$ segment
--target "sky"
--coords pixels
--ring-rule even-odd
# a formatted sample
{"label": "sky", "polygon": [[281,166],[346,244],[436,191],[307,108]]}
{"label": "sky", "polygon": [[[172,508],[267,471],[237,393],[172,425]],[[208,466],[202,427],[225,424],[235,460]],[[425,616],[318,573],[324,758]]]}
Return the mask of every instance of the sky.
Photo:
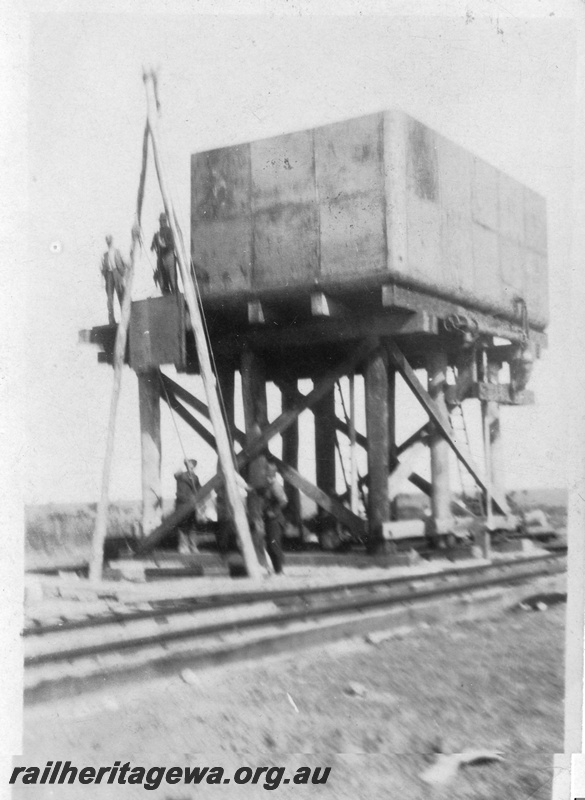
{"label": "sky", "polygon": [[[184,231],[189,232],[190,155],[194,152],[320,125],[384,109],[398,107],[547,197],[551,318],[548,349],[536,366],[531,384],[538,401],[531,407],[502,409],[507,488],[564,486],[570,432],[563,406],[563,389],[571,363],[566,348],[569,324],[576,51],[574,21],[558,12],[561,5],[539,2],[539,17],[512,16],[498,4],[483,3],[487,17],[466,4],[457,16],[397,16],[390,14],[223,14],[31,13],[28,18],[27,139],[28,253],[22,278],[25,325],[23,380],[24,471],[23,500],[28,503],[95,501],[99,495],[112,379],[112,369],[97,364],[96,348],[78,344],[78,331],[107,322],[106,302],[98,267],[106,233],[112,233],[118,246],[127,255],[136,199],[146,107],[142,78],[143,65],[159,69],[166,160],[176,208]],[[136,376],[128,369],[124,372],[111,491],[112,499],[137,499],[140,495],[140,457]],[[200,457],[202,478],[212,475],[216,458],[183,426],[180,442],[167,408],[163,408],[163,494],[173,496],[173,473],[183,460],[182,448]],[[398,440],[420,425],[422,413],[401,385],[398,395]],[[149,242],[161,205],[151,162],[142,224]],[[154,294],[151,260],[142,256],[137,273],[136,298]],[[302,469],[311,478],[315,467],[309,442],[310,423],[302,421]],[[473,451],[481,455],[477,407],[469,413]],[[185,387],[200,389],[197,378],[182,378]]]}

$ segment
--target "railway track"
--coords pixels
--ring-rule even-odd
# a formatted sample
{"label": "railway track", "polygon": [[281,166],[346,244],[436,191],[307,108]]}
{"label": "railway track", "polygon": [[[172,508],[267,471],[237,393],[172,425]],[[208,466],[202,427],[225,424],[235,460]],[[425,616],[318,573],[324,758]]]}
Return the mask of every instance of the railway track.
{"label": "railway track", "polygon": [[472,597],[494,587],[513,586],[565,572],[565,558],[563,553],[548,553],[527,558],[504,560],[487,565],[455,568],[440,572],[370,580],[301,589],[275,589],[152,601],[147,604],[132,605],[85,618],[65,619],[47,624],[33,624],[23,630],[25,651],[25,698],[33,699],[50,694],[60,686],[79,692],[122,674],[160,673],[174,663],[214,663],[253,643],[259,653],[271,650],[271,642],[288,638],[294,643],[294,634],[309,628],[318,631],[342,621],[358,619],[464,596]]}

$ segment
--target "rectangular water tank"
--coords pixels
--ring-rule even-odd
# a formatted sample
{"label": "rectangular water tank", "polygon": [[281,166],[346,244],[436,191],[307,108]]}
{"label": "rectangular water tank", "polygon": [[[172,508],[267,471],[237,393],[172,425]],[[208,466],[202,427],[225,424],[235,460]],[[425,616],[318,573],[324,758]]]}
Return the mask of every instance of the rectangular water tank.
{"label": "rectangular water tank", "polygon": [[203,297],[260,296],[267,290],[333,288],[392,282],[451,300],[461,305],[512,319],[517,318],[517,299],[525,300],[531,325],[543,329],[549,320],[545,199],[403,112],[389,111],[264,140],[192,155],[191,248]]}

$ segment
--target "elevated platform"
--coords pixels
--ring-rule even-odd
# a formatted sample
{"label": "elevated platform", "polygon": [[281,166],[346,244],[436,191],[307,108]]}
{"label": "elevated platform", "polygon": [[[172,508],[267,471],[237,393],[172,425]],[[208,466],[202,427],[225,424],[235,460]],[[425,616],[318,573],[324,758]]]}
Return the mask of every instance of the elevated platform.
{"label": "elevated platform", "polygon": [[[243,352],[249,348],[262,355],[267,380],[277,381],[282,377],[283,356],[286,356],[286,372],[299,378],[312,378],[343,357],[349,344],[370,336],[395,337],[413,369],[425,367],[429,348],[439,346],[454,362],[466,341],[480,339],[491,348],[494,358],[505,361],[511,356],[504,345],[493,345],[493,338],[504,339],[513,344],[525,343],[526,335],[520,320],[515,323],[493,315],[480,313],[423,292],[376,280],[365,286],[362,281],[357,285],[325,293],[316,288],[309,290],[274,290],[223,297],[206,296],[203,307],[215,358],[238,370]],[[183,299],[180,295],[153,298],[133,303],[127,361],[134,370],[140,371],[173,363],[179,371],[197,375],[199,369],[193,336],[190,329]],[[98,361],[112,364],[116,326],[104,325],[80,332],[80,341],[99,346]],[[547,345],[546,333],[531,328],[530,338],[537,358]],[[531,401],[530,395],[514,398],[504,389],[497,401],[519,404]],[[478,388],[475,396],[481,399],[496,399],[485,395],[491,390]]]}

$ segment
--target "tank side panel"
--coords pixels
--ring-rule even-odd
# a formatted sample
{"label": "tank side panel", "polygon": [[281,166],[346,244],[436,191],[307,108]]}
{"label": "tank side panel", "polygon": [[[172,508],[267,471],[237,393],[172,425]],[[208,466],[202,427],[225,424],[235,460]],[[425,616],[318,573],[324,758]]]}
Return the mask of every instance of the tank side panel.
{"label": "tank side panel", "polygon": [[512,317],[518,296],[526,300],[530,322],[542,327],[548,322],[546,207],[544,199],[402,112],[390,111],[294,134],[192,156],[192,254],[203,292],[231,294],[270,288],[301,286],[349,280],[392,279],[467,306]]}
{"label": "tank side panel", "polygon": [[521,185],[505,174],[500,172],[498,176],[500,255],[499,259],[502,299],[502,304],[512,311],[516,308],[516,303],[519,298],[526,299],[527,286],[526,263],[524,244],[525,232],[524,227],[524,191]]}
{"label": "tank side panel", "polygon": [[530,249],[526,249],[525,254],[527,289],[525,295],[529,318],[533,322],[540,326],[547,326],[549,319],[549,295],[547,256]]}
{"label": "tank side panel", "polygon": [[191,253],[195,270],[202,292],[227,293],[249,289],[251,285],[252,265],[252,237],[250,145],[242,145],[193,155],[191,161]]}
{"label": "tank side panel", "polygon": [[318,260],[319,256],[318,235],[319,230],[315,186],[313,131],[306,131],[256,142],[251,145],[252,202],[253,218],[253,268],[252,285],[254,289],[293,285],[311,280],[318,274]]}
{"label": "tank side panel", "polygon": [[430,129],[413,119],[409,119],[407,129],[406,190],[407,244],[409,276],[433,290],[443,288],[440,270],[441,234],[441,222],[438,160],[433,133]]}
{"label": "tank side panel", "polygon": [[389,111],[384,114],[384,139],[383,143],[385,192],[386,202],[386,221],[388,265],[390,275],[401,277],[408,275],[406,194],[407,128],[409,118],[401,111]]}
{"label": "tank side panel", "polygon": [[338,277],[379,274],[387,271],[386,255],[385,208],[383,159],[383,138],[384,118],[381,113],[315,129],[315,162],[320,221],[320,275],[324,280]]}
{"label": "tank side panel", "polygon": [[443,137],[436,135],[435,140],[437,151],[439,178],[441,238],[440,267],[439,273],[442,284],[449,293],[456,297],[470,297],[473,293],[473,245],[471,219],[471,156]]}
{"label": "tank side panel", "polygon": [[472,177],[471,192],[473,255],[473,293],[478,303],[486,304],[504,313],[511,314],[513,307],[507,300],[503,303],[500,267],[499,222],[498,171],[489,164],[476,157],[472,157]]}
{"label": "tank side panel", "polygon": [[318,215],[316,204],[288,204],[256,212],[254,216],[254,267],[252,285],[253,290],[271,287],[289,287],[306,283],[313,280],[318,271]]}
{"label": "tank side panel", "polygon": [[549,293],[547,251],[547,231],[546,200],[525,186],[524,191],[524,219],[526,278],[527,285],[526,296],[529,318],[543,325],[548,324],[549,314]]}
{"label": "tank side panel", "polygon": [[249,218],[244,216],[237,218],[212,220],[207,222],[195,222],[192,226],[192,255],[195,272],[202,293],[223,293],[228,294],[245,291],[251,289],[252,259],[252,245],[251,222]]}

